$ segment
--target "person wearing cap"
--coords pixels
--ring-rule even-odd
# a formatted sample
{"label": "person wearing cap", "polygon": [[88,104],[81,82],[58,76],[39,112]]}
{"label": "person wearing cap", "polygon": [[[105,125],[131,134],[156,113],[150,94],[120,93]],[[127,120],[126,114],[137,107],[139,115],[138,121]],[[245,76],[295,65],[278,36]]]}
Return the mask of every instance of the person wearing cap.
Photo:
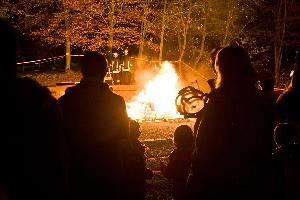
{"label": "person wearing cap", "polygon": [[71,199],[121,199],[122,193],[122,158],[121,151],[123,143],[128,137],[129,132],[128,119],[125,102],[122,97],[112,92],[108,84],[104,83],[104,78],[108,70],[107,61],[105,57],[97,52],[93,51],[89,51],[84,54],[81,61],[81,72],[83,77],[81,81],[75,86],[68,88],[63,96],[58,99],[61,105],[64,117],[64,127],[69,145],[70,157],[70,171],[69,169]]}

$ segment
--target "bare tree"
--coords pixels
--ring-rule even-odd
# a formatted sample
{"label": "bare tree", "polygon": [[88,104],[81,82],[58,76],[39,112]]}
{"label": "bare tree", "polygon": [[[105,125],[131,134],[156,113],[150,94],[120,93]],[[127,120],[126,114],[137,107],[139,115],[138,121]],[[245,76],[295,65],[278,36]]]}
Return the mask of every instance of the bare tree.
{"label": "bare tree", "polygon": [[144,44],[145,39],[146,35],[147,21],[147,19],[149,11],[149,0],[145,0],[143,3],[143,16],[141,24],[140,40],[139,51],[139,57],[142,57],[143,56]]}
{"label": "bare tree", "polygon": [[[185,53],[185,51],[187,44],[187,37],[188,33],[191,23],[192,4],[192,3],[189,1],[185,3],[183,2],[181,2],[181,11],[179,12],[180,14],[180,19],[182,30],[181,34],[183,39],[182,45],[179,46],[179,61],[181,61],[182,60]],[[187,9],[185,6],[187,3]],[[184,13],[184,10],[186,10],[186,13]],[[178,41],[181,41],[181,38],[179,38],[180,40]],[[181,44],[180,42],[179,44]]]}
{"label": "bare tree", "polygon": [[211,4],[210,0],[207,0],[203,2],[203,6],[201,6],[201,8],[203,15],[203,25],[202,23],[200,27],[199,25],[199,31],[201,36],[200,47],[199,53],[194,62],[195,67],[199,62],[201,58],[202,58],[204,54],[205,42],[206,42],[207,30],[208,19],[210,15]]}
{"label": "bare tree", "polygon": [[167,12],[167,0],[164,0],[164,4],[162,18],[161,30],[160,39],[160,44],[159,57],[159,61],[163,60],[162,59],[163,51],[164,43],[165,31],[168,19]]}

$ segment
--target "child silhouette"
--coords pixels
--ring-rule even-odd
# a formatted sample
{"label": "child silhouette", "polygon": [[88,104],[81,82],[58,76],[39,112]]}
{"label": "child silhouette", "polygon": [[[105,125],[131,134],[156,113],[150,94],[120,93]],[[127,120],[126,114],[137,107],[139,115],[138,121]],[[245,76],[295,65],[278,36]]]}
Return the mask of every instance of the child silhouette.
{"label": "child silhouette", "polygon": [[185,187],[188,175],[189,175],[192,155],[194,143],[194,137],[192,129],[187,125],[181,125],[176,128],[174,135],[174,143],[175,147],[174,151],[170,154],[169,159],[167,165],[161,162],[160,164],[160,168],[164,176],[172,182],[173,186],[173,198],[176,200],[181,200],[186,199]]}

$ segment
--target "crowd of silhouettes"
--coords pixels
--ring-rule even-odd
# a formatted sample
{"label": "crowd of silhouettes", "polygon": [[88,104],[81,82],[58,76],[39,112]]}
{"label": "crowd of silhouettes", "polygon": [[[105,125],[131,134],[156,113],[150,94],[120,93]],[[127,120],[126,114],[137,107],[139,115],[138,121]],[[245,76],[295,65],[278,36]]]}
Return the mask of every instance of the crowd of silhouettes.
{"label": "crowd of silhouettes", "polygon": [[[83,78],[77,85],[67,88],[64,95],[57,100],[52,95],[48,88],[29,78],[18,78],[16,70],[17,36],[15,31],[6,21],[0,20],[0,38],[2,47],[0,48],[2,91],[5,96],[1,97],[2,109],[0,144],[0,200],[19,200],[23,199],[40,200],[67,199],[74,200],[123,199],[140,200],[145,199],[147,188],[146,180],[152,178],[155,174],[146,166],[145,147],[139,140],[141,132],[139,123],[128,117],[124,98],[114,93],[104,81],[108,68],[106,58],[98,52],[88,50],[82,58],[80,65]],[[174,150],[170,155],[167,163],[160,162],[161,173],[173,184],[172,196],[175,200],[192,199],[268,199],[293,200],[300,199],[298,187],[300,183],[300,153],[299,142],[300,108],[300,72],[297,65],[292,73],[290,86],[280,94],[274,90],[274,76],[268,72],[257,73],[253,67],[248,53],[242,46],[230,45],[214,50],[211,60],[217,79],[211,82],[212,89],[209,95],[209,100],[199,115],[193,129],[186,125],[179,125],[174,132]]]}

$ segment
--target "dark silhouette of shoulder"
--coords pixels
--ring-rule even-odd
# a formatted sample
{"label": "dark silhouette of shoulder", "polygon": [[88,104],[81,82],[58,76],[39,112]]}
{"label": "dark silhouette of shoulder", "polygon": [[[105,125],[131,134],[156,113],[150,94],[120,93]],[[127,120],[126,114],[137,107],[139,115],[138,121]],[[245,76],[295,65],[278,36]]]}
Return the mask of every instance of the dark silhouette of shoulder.
{"label": "dark silhouette of shoulder", "polygon": [[295,121],[300,122],[300,113],[299,115],[300,109],[300,92],[292,90],[288,90],[286,91],[280,95],[276,103],[276,109],[278,116],[281,120],[291,120]]}
{"label": "dark silhouette of shoulder", "polygon": [[63,137],[62,128],[62,114],[58,103],[49,90],[35,81],[28,78],[17,78],[11,84],[10,91],[6,94],[6,98],[1,100],[1,102],[5,101],[5,107],[2,112],[6,117],[2,122],[2,128],[8,130],[0,136],[1,160],[1,179],[5,189],[10,199],[23,199],[29,197],[32,199],[65,199],[67,178],[66,171],[66,154]]}
{"label": "dark silhouette of shoulder", "polygon": [[[110,89],[108,84],[104,83],[86,84],[79,83],[78,85],[67,88],[65,92],[65,95],[61,97],[60,98],[59,100],[83,92],[83,90],[90,89],[99,89],[99,95],[101,90],[101,94],[105,94],[112,97],[113,98],[117,99],[120,101],[124,101],[124,98],[121,96],[115,93]],[[92,86],[92,88],[88,88],[91,86]]]}

